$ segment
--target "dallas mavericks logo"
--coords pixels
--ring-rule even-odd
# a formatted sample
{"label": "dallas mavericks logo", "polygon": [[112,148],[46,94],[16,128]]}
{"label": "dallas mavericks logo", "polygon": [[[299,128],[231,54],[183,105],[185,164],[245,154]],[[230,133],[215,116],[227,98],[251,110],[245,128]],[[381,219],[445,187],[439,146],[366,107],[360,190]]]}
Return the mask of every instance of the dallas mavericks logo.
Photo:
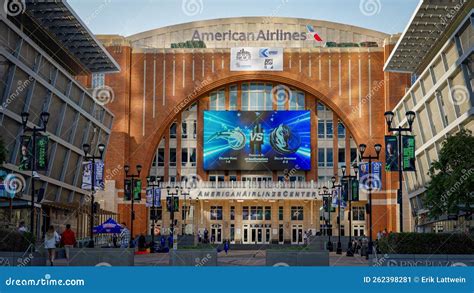
{"label": "dallas mavericks logo", "polygon": [[291,154],[296,152],[299,148],[301,143],[301,139],[296,133],[292,132],[290,128],[287,125],[281,124],[270,133],[270,144],[274,150],[281,154]]}
{"label": "dallas mavericks logo", "polygon": [[210,137],[208,141],[209,142],[216,139],[221,139],[226,140],[230,148],[234,150],[238,150],[242,149],[245,145],[246,140],[244,134],[240,128],[238,127],[237,127],[232,130],[226,130],[218,132],[217,132]]}

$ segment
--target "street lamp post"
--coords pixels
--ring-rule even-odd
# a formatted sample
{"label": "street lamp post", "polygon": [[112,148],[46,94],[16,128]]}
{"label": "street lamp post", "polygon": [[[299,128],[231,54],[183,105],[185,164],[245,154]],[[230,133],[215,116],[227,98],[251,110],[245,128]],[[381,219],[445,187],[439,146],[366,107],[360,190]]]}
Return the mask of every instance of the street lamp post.
{"label": "street lamp post", "polygon": [[338,241],[336,250],[336,254],[342,254],[341,235],[341,221],[340,217],[341,203],[341,190],[342,186],[339,182],[339,184],[336,184],[336,178],[334,175],[331,179],[333,191],[334,189],[338,190],[338,213],[337,217],[338,231],[339,229],[338,236]]}
{"label": "street lamp post", "polygon": [[151,240],[150,253],[154,253],[155,245],[155,232],[154,234],[156,219],[157,215],[156,214],[155,193],[155,188],[160,186],[159,185],[160,178],[155,176],[149,176],[145,179],[147,179],[147,186],[152,188],[152,198],[151,217],[152,222],[151,227]]}
{"label": "street lamp post", "polygon": [[174,211],[175,200],[175,196],[179,196],[179,192],[180,190],[178,186],[175,187],[175,192],[172,192],[170,186],[167,186],[167,192],[168,196],[171,196],[171,201],[169,209],[170,211],[170,233],[172,238],[171,238],[174,244],[175,239],[174,238],[174,219],[175,221],[174,215],[175,209]]}
{"label": "street lamp post", "polygon": [[369,252],[371,255],[372,251],[373,242],[372,233],[372,213],[373,215],[372,206],[372,160],[378,160],[382,146],[380,144],[376,144],[375,143],[374,148],[376,152],[376,156],[368,155],[369,156],[364,156],[365,151],[367,146],[365,144],[361,144],[359,145],[360,159],[363,160],[367,160],[369,161],[368,166],[368,180],[369,202],[369,212],[370,210],[369,219],[369,244],[368,246],[367,259]]}
{"label": "street lamp post", "polygon": [[190,193],[189,188],[188,190],[187,185],[185,182],[185,189],[181,188],[181,193],[184,197],[183,209],[184,213],[183,222],[183,233],[181,234],[185,235],[186,233],[186,221],[188,214],[188,208],[186,204],[186,197],[191,194]]}
{"label": "street lamp post", "polygon": [[332,252],[333,250],[333,245],[331,241],[331,234],[333,234],[329,232],[329,228],[331,224],[330,213],[331,215],[331,209],[330,205],[331,205],[330,201],[330,197],[331,193],[328,192],[328,188],[325,186],[322,187],[323,192],[321,193],[320,191],[320,196],[321,194],[323,198],[323,202],[326,198],[327,199],[326,203],[327,203],[328,214],[328,218],[326,222],[327,223],[327,227],[326,232],[327,230],[328,238],[327,247],[328,251]]}
{"label": "street lamp post", "polygon": [[29,113],[25,112],[22,112],[21,115],[22,124],[23,128],[23,132],[31,132],[33,137],[32,140],[32,150],[31,173],[32,171],[31,178],[31,195],[30,218],[30,232],[34,234],[35,232],[35,223],[34,219],[35,209],[35,187],[36,165],[36,136],[38,132],[46,132],[47,124],[49,120],[50,114],[47,112],[43,112],[39,115],[42,123],[42,127],[33,126],[33,128],[27,126],[28,121]]}
{"label": "street lamp post", "polygon": [[400,232],[403,232],[403,199],[402,182],[403,178],[402,167],[402,132],[412,132],[413,128],[413,123],[416,116],[415,111],[407,111],[406,114],[408,125],[409,126],[405,128],[401,126],[399,127],[392,127],[392,125],[394,114],[392,111],[388,111],[384,114],[388,128],[388,132],[397,132],[398,142],[398,168],[399,182],[399,186],[397,194],[397,201],[399,205],[399,220]]}
{"label": "street lamp post", "polygon": [[90,239],[88,247],[93,248],[94,246],[93,232],[94,222],[94,214],[95,194],[95,178],[96,160],[101,160],[105,149],[105,144],[99,144],[98,146],[99,152],[99,156],[95,156],[92,152],[89,156],[91,150],[91,146],[88,144],[83,144],[84,157],[84,161],[91,162],[92,166],[91,167],[91,195],[90,218],[90,227],[89,233]]}
{"label": "street lamp post", "polygon": [[346,170],[346,166],[342,166],[341,168],[342,174],[342,179],[344,180],[348,180],[348,187],[349,185],[348,194],[349,210],[348,214],[349,220],[349,237],[348,248],[346,254],[346,256],[353,256],[352,239],[352,208],[351,204],[352,200],[352,180],[357,180],[358,171],[358,167],[356,163],[354,163],[353,166],[355,176],[349,175],[345,175]]}
{"label": "street lamp post", "polygon": [[130,239],[130,245],[132,244],[133,238],[133,226],[135,217],[134,206],[134,187],[135,189],[134,183],[134,179],[140,177],[141,169],[142,171],[142,166],[140,165],[136,165],[137,174],[128,174],[128,173],[130,169],[129,165],[125,165],[124,167],[125,173],[125,178],[131,180],[131,218]]}

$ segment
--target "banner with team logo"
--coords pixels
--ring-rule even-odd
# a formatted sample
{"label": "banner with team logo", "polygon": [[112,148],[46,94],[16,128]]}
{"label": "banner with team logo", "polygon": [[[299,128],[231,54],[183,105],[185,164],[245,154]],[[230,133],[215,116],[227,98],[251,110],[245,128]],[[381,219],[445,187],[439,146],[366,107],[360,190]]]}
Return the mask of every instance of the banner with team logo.
{"label": "banner with team logo", "polygon": [[[95,165],[94,176],[95,174],[94,190],[104,190],[104,165],[103,161],[99,160],[95,160]],[[83,169],[82,184],[81,188],[85,190],[91,190],[92,188],[92,162],[90,161],[87,161],[83,162]]]}
{"label": "banner with team logo", "polygon": [[230,71],[283,71],[283,48],[259,47],[239,47],[235,48],[231,48],[230,61]]}

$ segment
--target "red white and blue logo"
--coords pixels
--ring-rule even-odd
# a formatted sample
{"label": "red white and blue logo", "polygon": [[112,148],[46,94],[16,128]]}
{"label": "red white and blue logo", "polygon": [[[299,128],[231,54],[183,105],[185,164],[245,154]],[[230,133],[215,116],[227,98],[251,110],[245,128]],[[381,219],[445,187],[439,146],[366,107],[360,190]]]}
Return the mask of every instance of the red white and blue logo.
{"label": "red white and blue logo", "polygon": [[313,39],[319,42],[322,42],[322,39],[321,38],[315,30],[313,26],[308,24],[309,25],[306,25],[307,30],[307,34],[311,36],[313,37],[311,38],[315,38]]}

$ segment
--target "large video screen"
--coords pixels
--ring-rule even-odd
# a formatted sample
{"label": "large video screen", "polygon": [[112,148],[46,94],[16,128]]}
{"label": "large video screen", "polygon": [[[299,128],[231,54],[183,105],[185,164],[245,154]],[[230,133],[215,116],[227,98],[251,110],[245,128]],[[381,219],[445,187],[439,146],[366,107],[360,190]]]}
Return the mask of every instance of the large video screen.
{"label": "large video screen", "polygon": [[310,117],[310,111],[204,111],[204,132],[203,136],[204,148],[203,161],[205,170],[309,170],[311,165],[310,136],[311,132]]}

